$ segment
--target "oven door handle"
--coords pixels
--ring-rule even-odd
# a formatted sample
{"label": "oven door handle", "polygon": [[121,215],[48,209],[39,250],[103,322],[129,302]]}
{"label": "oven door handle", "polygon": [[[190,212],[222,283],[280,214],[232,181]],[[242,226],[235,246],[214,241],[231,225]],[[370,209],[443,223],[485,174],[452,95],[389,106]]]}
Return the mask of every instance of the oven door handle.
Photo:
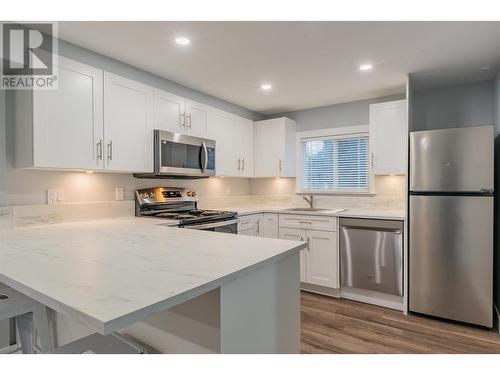
{"label": "oven door handle", "polygon": [[202,145],[203,153],[204,156],[202,162],[202,173],[205,173],[208,163],[208,150],[205,142],[202,142],[201,145]]}
{"label": "oven door handle", "polygon": [[223,221],[210,223],[195,225],[188,225],[184,226],[184,228],[189,229],[200,229],[198,230],[208,229],[226,226],[235,224],[239,223],[239,219],[235,219],[231,220]]}

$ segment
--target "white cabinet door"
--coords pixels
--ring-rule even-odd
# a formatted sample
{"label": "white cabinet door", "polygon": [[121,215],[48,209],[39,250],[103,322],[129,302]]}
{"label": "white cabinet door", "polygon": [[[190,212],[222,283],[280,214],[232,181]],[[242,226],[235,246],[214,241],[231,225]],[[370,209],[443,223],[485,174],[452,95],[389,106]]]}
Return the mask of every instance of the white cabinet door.
{"label": "white cabinet door", "polygon": [[102,71],[78,62],[59,56],[58,90],[33,90],[33,167],[80,169],[102,169],[104,164],[102,158],[103,126]]}
{"label": "white cabinet door", "polygon": [[217,175],[225,176],[246,177],[253,177],[253,121],[235,115],[230,113],[214,109],[211,114],[210,119],[210,138],[215,139],[217,143],[216,148],[216,171]]}
{"label": "white cabinet door", "polygon": [[[306,241],[306,231],[301,229],[285,228],[279,228],[279,239],[298,241]],[[300,282],[307,282],[307,255],[308,249],[302,249],[300,255]]]}
{"label": "white cabinet door", "polygon": [[279,238],[279,223],[278,214],[269,213],[265,213],[263,214],[262,223],[263,237],[272,238]]}
{"label": "white cabinet door", "polygon": [[236,147],[236,155],[238,159],[241,159],[241,163],[239,173],[240,176],[245,177],[254,177],[254,160],[253,121],[240,117],[237,126],[237,130],[235,135],[234,143]]}
{"label": "white cabinet door", "polygon": [[107,162],[105,168],[114,171],[139,172],[153,172],[153,108],[154,88],[110,73],[104,72],[104,113],[105,145]]}
{"label": "white cabinet door", "polygon": [[238,176],[241,168],[241,160],[238,161],[236,154],[236,148],[235,143],[237,127],[237,122],[235,118],[225,112],[217,110],[213,112],[210,118],[210,138],[215,139],[216,141],[216,174],[220,176]]}
{"label": "white cabinet door", "polygon": [[212,108],[206,105],[187,99],[186,100],[186,124],[187,134],[193,135],[198,137],[207,138],[209,131],[209,119]]}
{"label": "white cabinet door", "polygon": [[336,233],[334,232],[308,230],[307,233],[307,239],[309,247],[309,251],[307,253],[307,282],[313,284],[333,288],[339,288],[338,275],[338,255]]}
{"label": "white cabinet door", "polygon": [[263,214],[252,214],[250,215],[246,215],[240,216],[238,226],[238,234],[243,234],[255,236],[262,236],[262,220]]}
{"label": "white cabinet door", "polygon": [[295,139],[296,127],[295,122],[287,118],[278,118],[261,121],[254,122],[254,173],[255,177],[294,177],[296,172],[295,167],[296,154],[295,153],[296,144]]}
{"label": "white cabinet door", "polygon": [[185,119],[186,103],[186,99],[171,93],[155,89],[154,92],[154,129],[164,130],[174,132],[185,133],[186,129]]}
{"label": "white cabinet door", "polygon": [[407,168],[407,150],[408,126],[406,100],[400,100],[396,101],[370,105],[369,111],[370,121],[370,141],[372,172],[377,175],[392,174],[406,174]]}

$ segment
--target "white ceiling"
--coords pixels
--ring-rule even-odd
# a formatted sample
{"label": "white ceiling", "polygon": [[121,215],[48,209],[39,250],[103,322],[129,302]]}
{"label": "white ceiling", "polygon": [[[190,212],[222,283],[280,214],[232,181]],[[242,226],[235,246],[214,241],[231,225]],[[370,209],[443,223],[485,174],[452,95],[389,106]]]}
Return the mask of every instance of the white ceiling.
{"label": "white ceiling", "polygon": [[[467,76],[479,80],[491,77],[496,68],[483,72],[478,67],[489,65],[495,67],[500,64],[500,22],[59,22],[60,38],[151,72],[187,86],[258,112],[269,114],[302,109],[399,93],[404,91],[406,73],[419,71],[423,81],[430,84],[442,76],[441,83]],[[191,39],[191,44],[185,47],[174,44],[176,36],[185,36]],[[368,62],[375,66],[370,72],[359,72],[358,65]],[[260,91],[260,84],[270,81],[275,87],[269,92]]]}

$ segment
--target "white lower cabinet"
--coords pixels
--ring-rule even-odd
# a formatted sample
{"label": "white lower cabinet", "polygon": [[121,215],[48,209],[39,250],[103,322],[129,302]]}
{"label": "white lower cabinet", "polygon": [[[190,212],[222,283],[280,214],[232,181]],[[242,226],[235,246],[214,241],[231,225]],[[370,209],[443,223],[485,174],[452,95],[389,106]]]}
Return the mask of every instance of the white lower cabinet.
{"label": "white lower cabinet", "polygon": [[239,216],[238,230],[238,234],[254,236],[262,236],[261,224],[263,216],[263,214],[253,214],[249,215]]}
{"label": "white lower cabinet", "polygon": [[[300,259],[301,263],[300,267],[301,281],[306,283],[335,289],[339,288],[339,256],[336,231],[332,230],[320,230],[315,229],[316,224],[320,229],[324,228],[325,219],[329,224],[331,229],[334,229],[336,224],[336,218],[331,217],[307,216],[302,215],[297,220],[297,228],[282,226],[282,223],[289,223],[288,225],[293,226],[293,221],[298,215],[279,215],[280,220],[279,233],[279,238],[283,239],[301,241],[307,242],[308,247],[301,251]],[[310,225],[312,229],[303,229],[301,226],[305,224]]]}
{"label": "white lower cabinet", "polygon": [[238,225],[238,234],[256,236],[270,238],[279,238],[279,225],[278,214],[268,213],[262,214],[254,214],[241,216],[239,217],[240,221]]}
{"label": "white lower cabinet", "polygon": [[268,238],[279,238],[279,221],[278,214],[270,213],[264,213],[263,215],[261,229],[262,227],[262,236]]}
{"label": "white lower cabinet", "polygon": [[[301,229],[289,228],[279,228],[279,237],[280,239],[296,241],[306,241],[306,230]],[[307,282],[307,271],[306,267],[307,263],[306,257],[307,255],[308,249],[302,249],[300,255],[300,282]]]}

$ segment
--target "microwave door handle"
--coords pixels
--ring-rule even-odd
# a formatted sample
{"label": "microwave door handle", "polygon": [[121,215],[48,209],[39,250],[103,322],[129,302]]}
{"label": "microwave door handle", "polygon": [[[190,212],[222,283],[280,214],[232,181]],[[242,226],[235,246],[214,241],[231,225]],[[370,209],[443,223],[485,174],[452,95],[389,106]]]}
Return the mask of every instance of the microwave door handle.
{"label": "microwave door handle", "polygon": [[203,152],[204,157],[202,163],[202,173],[204,173],[206,171],[208,163],[208,150],[206,145],[205,142],[202,142],[202,146]]}

